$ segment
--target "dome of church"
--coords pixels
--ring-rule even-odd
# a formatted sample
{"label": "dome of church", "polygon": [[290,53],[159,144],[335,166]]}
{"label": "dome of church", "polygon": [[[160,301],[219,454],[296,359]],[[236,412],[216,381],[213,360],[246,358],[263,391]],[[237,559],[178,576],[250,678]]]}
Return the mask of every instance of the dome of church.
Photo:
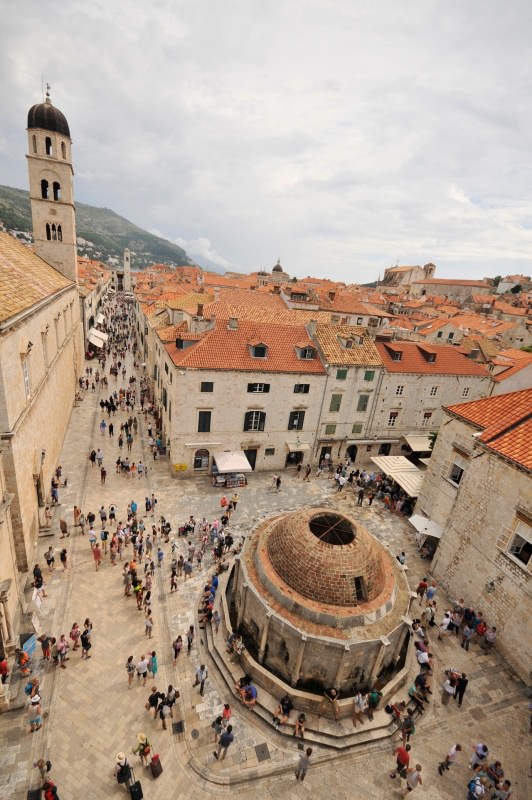
{"label": "dome of church", "polygon": [[48,93],[45,102],[32,106],[28,113],[28,121],[27,125],[28,129],[34,129],[38,128],[61,134],[70,138],[70,132],[67,120],[63,113],[53,106]]}
{"label": "dome of church", "polygon": [[269,560],[276,573],[289,588],[306,598],[319,604],[349,608],[376,600],[382,592],[386,581],[387,565],[381,547],[363,527],[352,519],[326,508],[312,508],[281,517],[269,534],[266,545]]}
{"label": "dome of church", "polygon": [[284,271],[280,263],[280,258],[277,263],[273,268],[272,272],[284,272]]}

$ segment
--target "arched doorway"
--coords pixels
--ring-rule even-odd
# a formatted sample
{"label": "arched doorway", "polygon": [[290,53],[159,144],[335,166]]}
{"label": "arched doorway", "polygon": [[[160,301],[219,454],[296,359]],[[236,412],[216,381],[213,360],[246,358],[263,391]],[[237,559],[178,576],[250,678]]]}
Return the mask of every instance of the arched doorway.
{"label": "arched doorway", "polygon": [[194,470],[201,471],[208,470],[209,466],[209,460],[210,454],[207,449],[200,449],[195,452],[194,457]]}
{"label": "arched doorway", "polygon": [[355,463],[358,450],[357,446],[353,444],[349,446],[346,450],[346,456],[350,459],[351,463]]}

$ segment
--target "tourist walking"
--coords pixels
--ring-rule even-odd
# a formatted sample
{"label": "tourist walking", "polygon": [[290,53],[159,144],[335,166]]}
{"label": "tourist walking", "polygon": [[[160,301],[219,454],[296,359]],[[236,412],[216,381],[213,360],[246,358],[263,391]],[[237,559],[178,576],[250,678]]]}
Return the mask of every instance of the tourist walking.
{"label": "tourist walking", "polygon": [[452,765],[456,762],[458,757],[458,753],[462,751],[461,745],[458,743],[451,747],[446,756],[444,760],[440,763],[438,767],[438,771],[441,777],[443,774],[444,770],[449,770]]}
{"label": "tourist walking", "polygon": [[208,676],[208,670],[205,664],[201,664],[196,671],[195,676],[195,682],[192,687],[200,686],[200,695],[203,696],[204,692],[205,682]]}
{"label": "tourist walking", "polygon": [[220,758],[220,753],[222,761],[226,757],[228,748],[234,740],[234,735],[232,732],[232,725],[228,725],[226,729],[220,736],[218,743],[217,750],[213,752],[213,754],[217,760]]}
{"label": "tourist walking", "polygon": [[295,773],[296,780],[304,780],[308,770],[310,763],[310,759],[313,751],[311,747],[308,747],[304,752],[300,753],[299,758],[299,763]]}
{"label": "tourist walking", "polygon": [[132,688],[133,680],[136,669],[133,659],[135,658],[131,655],[129,656],[125,666],[127,676],[128,680],[128,689]]}
{"label": "tourist walking", "polygon": [[422,785],[423,781],[421,775],[422,766],[420,764],[416,764],[415,767],[410,768],[407,770],[406,781],[407,784],[405,789],[402,793],[402,797],[404,797],[409,793],[413,791],[418,785]]}

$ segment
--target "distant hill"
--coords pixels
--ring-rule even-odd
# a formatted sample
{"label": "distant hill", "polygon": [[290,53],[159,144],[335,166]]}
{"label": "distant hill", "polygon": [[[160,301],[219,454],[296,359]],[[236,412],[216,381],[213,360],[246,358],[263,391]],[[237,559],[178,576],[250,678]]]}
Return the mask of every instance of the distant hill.
{"label": "distant hill", "polygon": [[[167,240],[156,236],[138,227],[109,209],[95,207],[81,203],[76,203],[76,219],[79,255],[96,259],[113,266],[122,264],[124,250],[128,247],[132,254],[132,269],[139,270],[156,263],[166,264],[172,266],[182,266],[192,263],[183,249]],[[29,192],[22,190],[0,185],[0,222],[8,231],[13,232],[23,241],[32,241],[32,225]]]}

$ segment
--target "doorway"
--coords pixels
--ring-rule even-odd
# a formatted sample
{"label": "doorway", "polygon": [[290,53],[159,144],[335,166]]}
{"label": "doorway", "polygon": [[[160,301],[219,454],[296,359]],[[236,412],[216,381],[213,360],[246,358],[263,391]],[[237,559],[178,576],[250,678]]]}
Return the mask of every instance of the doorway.
{"label": "doorway", "polygon": [[357,446],[353,444],[349,446],[346,450],[346,456],[350,459],[351,463],[355,463],[358,450]]}
{"label": "doorway", "polygon": [[244,453],[252,469],[255,470],[258,449],[254,448],[252,449],[244,449]]}

